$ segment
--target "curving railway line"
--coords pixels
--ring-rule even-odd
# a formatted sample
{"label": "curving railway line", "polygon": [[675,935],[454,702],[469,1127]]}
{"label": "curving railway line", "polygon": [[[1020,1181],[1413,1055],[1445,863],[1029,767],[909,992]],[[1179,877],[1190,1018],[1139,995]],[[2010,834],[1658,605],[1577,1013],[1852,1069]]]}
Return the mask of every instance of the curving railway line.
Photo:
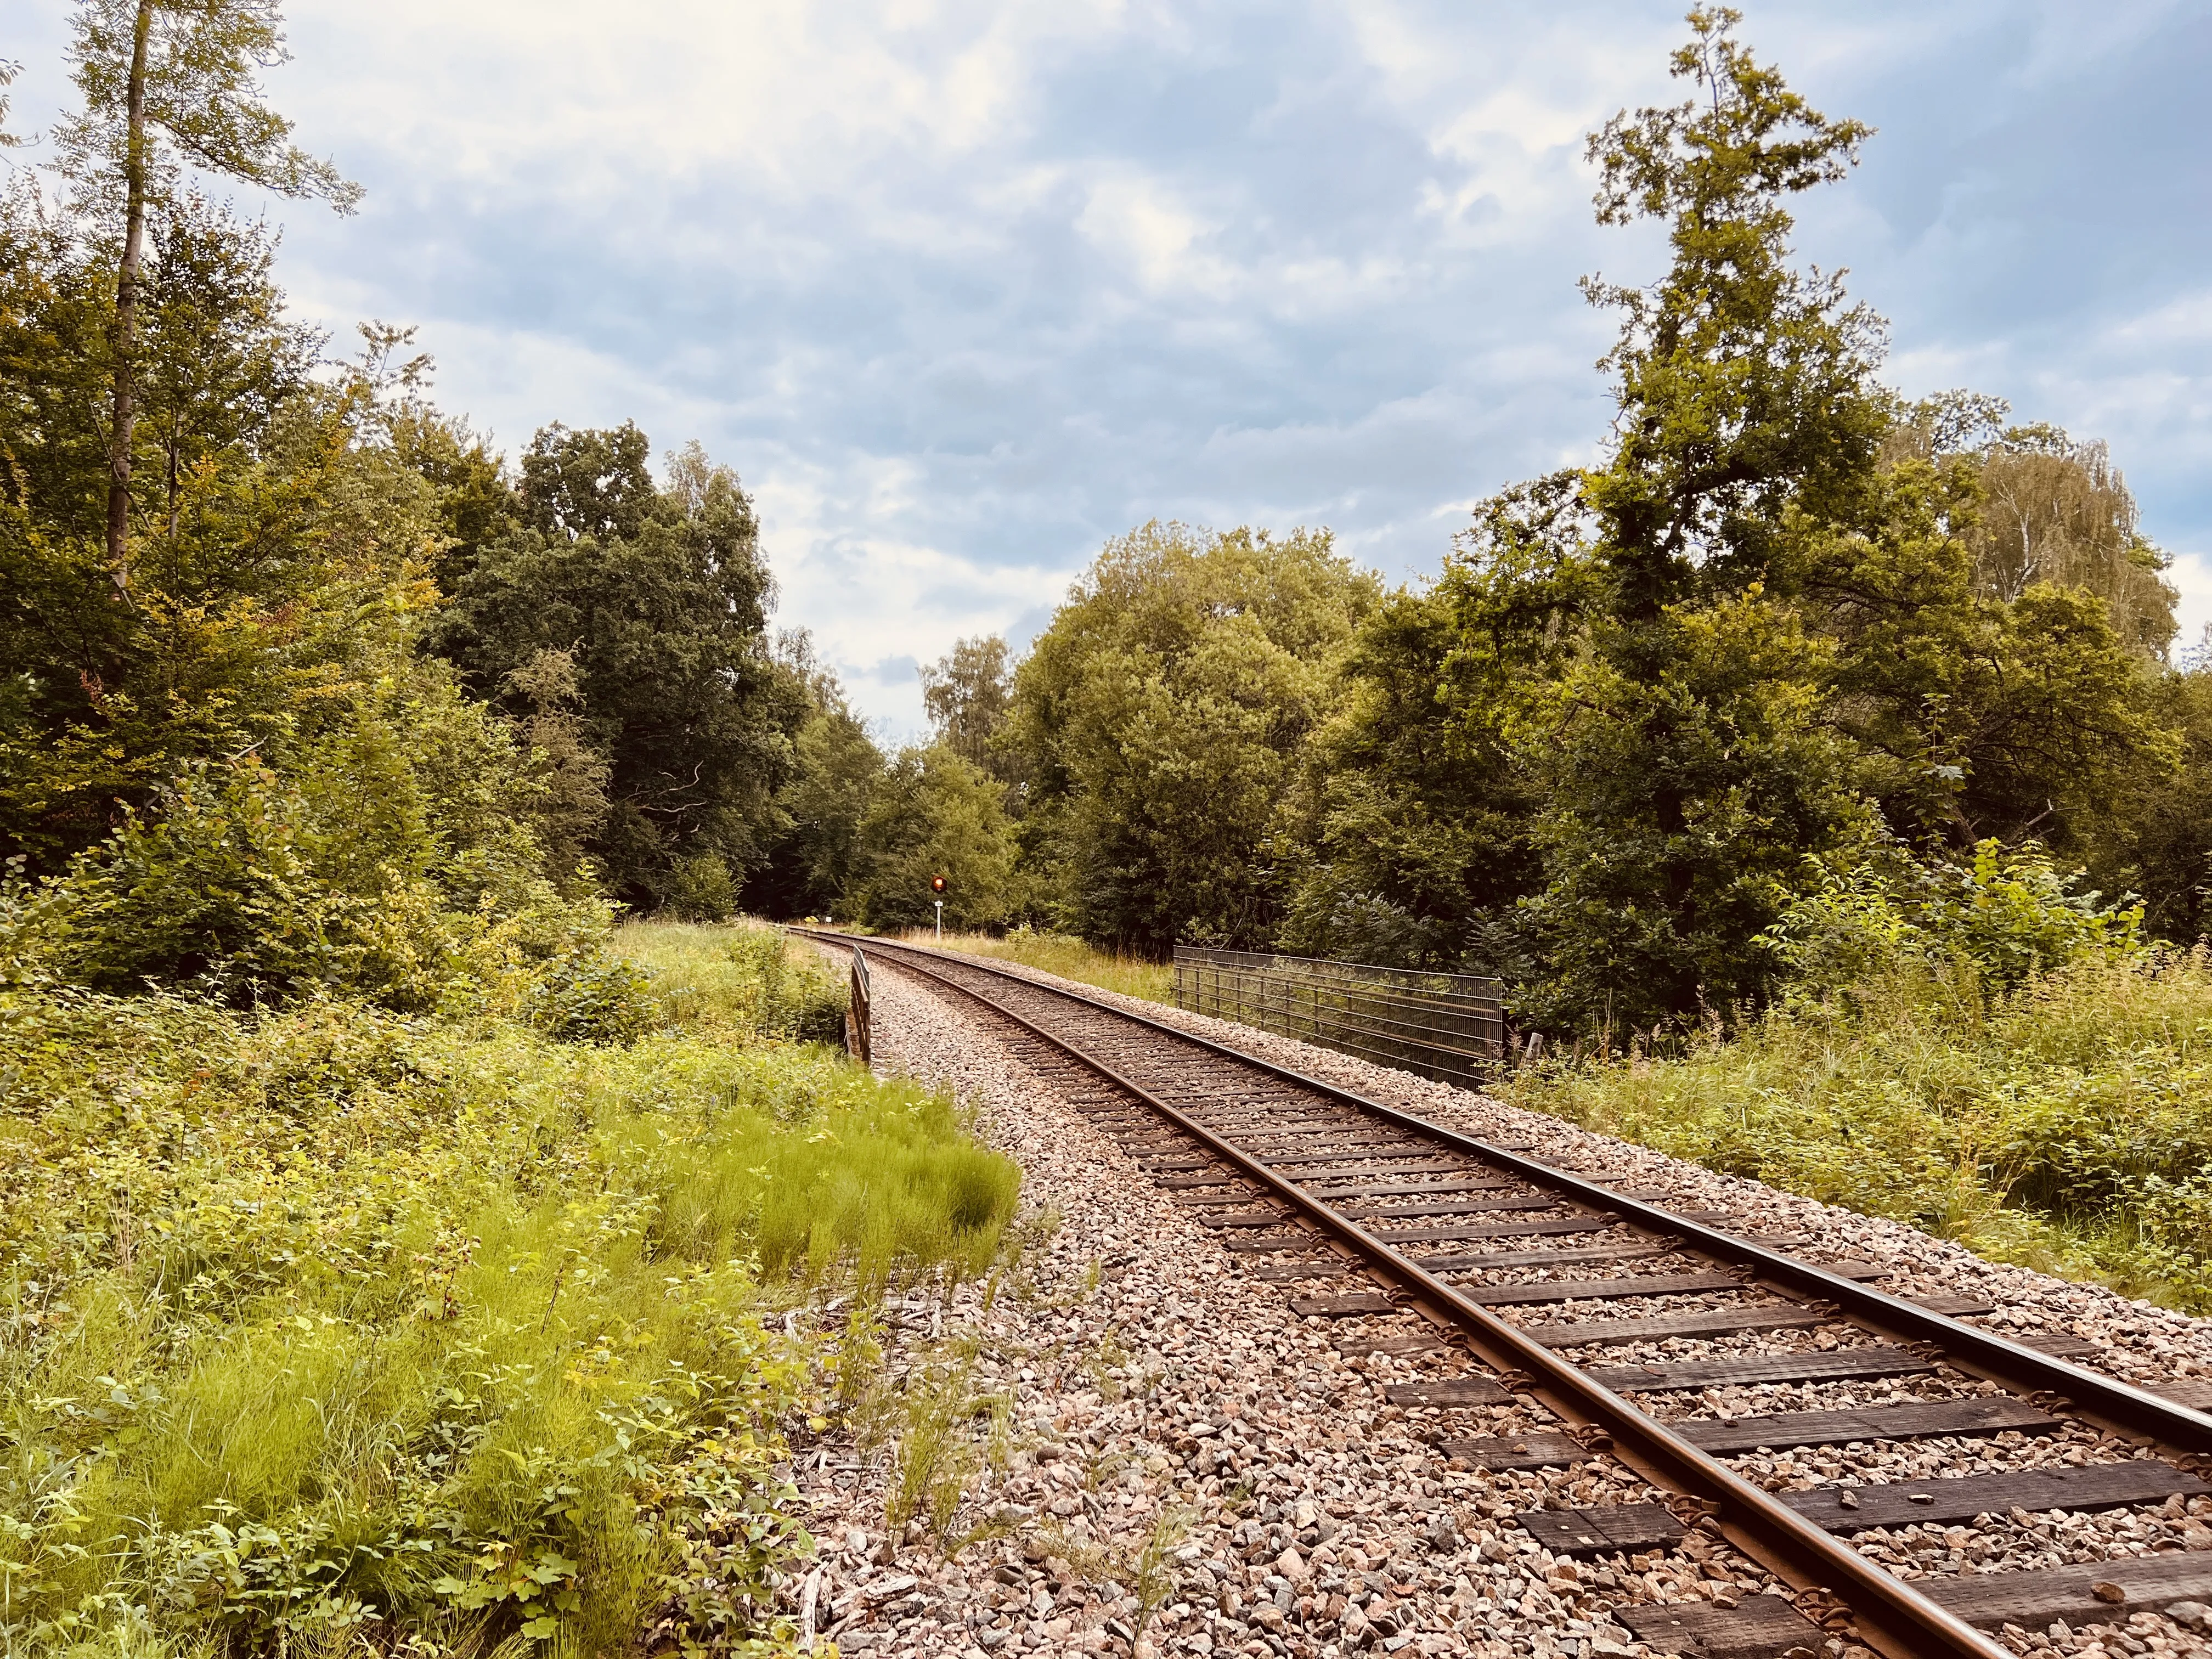
{"label": "curving railway line", "polygon": [[[2212,1414],[2100,1372],[2093,1344],[2064,1338],[2030,1346],[1967,1322],[1990,1307],[1961,1297],[1905,1297],[1882,1290],[1872,1263],[1801,1255],[1804,1242],[1730,1234],[1646,1191],[1620,1188],[1530,1156],[1531,1148],[1490,1144],[1225,1045],[1000,967],[912,945],[794,928],[916,977],[935,992],[987,1008],[1019,1054],[1219,1236],[1255,1279],[1285,1286],[1297,1311],[1322,1318],[1401,1314],[1456,1370],[1394,1391],[1393,1402],[1434,1411],[1443,1455],[1499,1472],[1611,1462],[1648,1500],[1521,1514],[1515,1522],[1554,1553],[1611,1559],[1677,1549],[1699,1531],[1739,1551],[1790,1591],[1738,1601],[1622,1605],[1611,1616],[1655,1648],[1741,1658],[1830,1652],[1838,1637],[1888,1656],[2003,1655],[1990,1631],[2082,1626],[2212,1598],[2212,1539],[2189,1539],[2188,1500],[2212,1495]],[[1905,1581],[1853,1545],[1885,1528],[2117,1509],[2173,1519],[2172,1550],[2057,1570],[1972,1572]],[[1779,1450],[1879,1443],[2008,1443],[2069,1430],[2096,1449],[2081,1462],[1787,1491],[1768,1491],[1756,1465]],[[1831,1390],[1831,1408],[1728,1417],[1701,1406],[1714,1389],[1753,1383],[1802,1384]],[[1718,1340],[1693,1358],[1638,1364],[1620,1358],[1671,1338]],[[1484,1434],[1451,1425],[1493,1426],[1487,1407],[1518,1405],[1536,1430]],[[1893,1379],[1914,1381],[1911,1399],[1887,1391]]]}

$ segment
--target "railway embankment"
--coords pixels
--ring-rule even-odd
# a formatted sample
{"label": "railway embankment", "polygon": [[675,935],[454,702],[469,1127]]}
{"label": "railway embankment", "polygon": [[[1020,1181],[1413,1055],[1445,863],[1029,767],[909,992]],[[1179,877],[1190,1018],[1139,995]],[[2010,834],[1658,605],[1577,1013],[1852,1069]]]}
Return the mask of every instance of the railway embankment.
{"label": "railway embankment", "polygon": [[[1788,1581],[1711,1530],[1677,1525],[1668,1492],[1595,1445],[1540,1455],[1560,1426],[1511,1386],[1501,1390],[1420,1316],[1373,1293],[1350,1264],[1285,1237],[1279,1206],[1173,1150],[1100,1089],[988,1013],[892,971],[877,975],[877,1057],[969,1100],[986,1135],[1024,1164],[1030,1231],[1009,1267],[891,1336],[890,1371],[908,1401],[937,1401],[866,1449],[824,1447],[804,1482],[823,1540],[819,1623],[848,1653],[1115,1651],[1553,1654],[1696,1651],[1851,1653],[1850,1622],[1756,1627],[1790,1600]],[[1554,1212],[1437,1170],[1387,1182],[1364,1172],[1371,1225],[1389,1231],[1407,1194],[1424,1194],[1418,1229],[1468,1236],[1432,1248],[1480,1253],[1487,1305],[1620,1388],[1698,1372],[1703,1386],[1634,1394],[1656,1419],[1705,1439],[1737,1476],[1809,1505],[1866,1504],[1870,1525],[1826,1516],[1860,1555],[1905,1581],[1938,1580],[1962,1607],[1986,1586],[2103,1587],[2098,1617],[2068,1601],[1980,1625],[1987,1638],[2018,1653],[2210,1652],[2194,1601],[2159,1595],[2154,1579],[2196,1571],[2212,1548],[2212,1501],[2191,1474],[2096,1425],[2018,1401],[1993,1382],[1937,1365],[1854,1366],[1868,1339],[1832,1317],[1729,1319],[1764,1302],[1757,1286],[1698,1282],[1700,1264],[1605,1231],[1542,1231]],[[2122,1381],[2192,1398],[2212,1380],[2212,1323],[1975,1256],[1964,1248],[1346,1056],[1077,987],[1129,1008],[1742,1234],[1777,1238],[1900,1297],[1968,1311],[1978,1328],[2080,1358]],[[1992,1504],[2001,1484],[2068,1483],[2079,1507]],[[1575,1534],[1595,1516],[1656,1528],[1613,1549]],[[2135,1480],[2145,1502],[2106,1502],[2080,1482]],[[941,1423],[934,1469],[918,1467],[933,1409]],[[1917,1410],[1928,1431],[1884,1434]],[[1966,1503],[1917,1502],[1914,1482]],[[1736,1447],[1725,1425],[1757,1422]]]}

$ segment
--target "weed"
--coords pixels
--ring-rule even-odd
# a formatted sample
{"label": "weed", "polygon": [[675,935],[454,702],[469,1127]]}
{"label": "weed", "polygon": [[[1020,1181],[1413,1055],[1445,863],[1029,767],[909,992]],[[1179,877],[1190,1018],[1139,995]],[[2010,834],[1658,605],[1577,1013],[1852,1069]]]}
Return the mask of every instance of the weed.
{"label": "weed", "polygon": [[1188,1511],[1170,1505],[1158,1511],[1146,1540],[1129,1567],[1127,1579],[1130,1593],[1136,1604],[1136,1613],[1129,1621],[1137,1638],[1142,1638],[1160,1607],[1172,1595],[1176,1583],[1172,1565],[1174,1553],[1188,1535],[1191,1517]]}
{"label": "weed", "polygon": [[830,1370],[835,1379],[835,1398],[848,1415],[856,1408],[869,1384],[880,1372],[884,1352],[882,1345],[883,1329],[879,1304],[872,1297],[856,1295],[851,1301],[842,1335],[830,1360]]}
{"label": "weed", "polygon": [[978,1459],[966,1430],[980,1403],[969,1392],[974,1362],[970,1359],[931,1364],[908,1378],[903,1397],[903,1419],[894,1457],[893,1481],[886,1508],[886,1523],[894,1537],[918,1519],[942,1553],[953,1531],[954,1522]]}
{"label": "weed", "polygon": [[[1071,936],[1017,928],[1000,937],[974,933],[946,934],[941,948],[1006,960],[1121,994],[1158,1002],[1173,1003],[1174,974],[1173,965],[1129,955],[1105,953]],[[936,945],[937,940],[925,930],[915,930],[903,936],[917,943]]]}
{"label": "weed", "polygon": [[775,1585],[807,1547],[781,1465],[784,1427],[806,1408],[817,1343],[787,1322],[800,1286],[842,1283],[859,1290],[831,1367],[843,1403],[867,1393],[882,1354],[870,1294],[895,1282],[954,1283],[999,1260],[1019,1171],[968,1139],[950,1102],[868,1077],[830,1051],[763,1035],[769,998],[727,948],[733,929],[663,929],[648,941],[663,1026],[622,1047],[564,1044],[506,1014],[438,1019],[331,1001],[246,1014],[175,996],[108,998],[0,985],[0,1650],[339,1650],[366,1625],[394,1652],[624,1651],[643,1631],[703,1654],[774,1631]]}

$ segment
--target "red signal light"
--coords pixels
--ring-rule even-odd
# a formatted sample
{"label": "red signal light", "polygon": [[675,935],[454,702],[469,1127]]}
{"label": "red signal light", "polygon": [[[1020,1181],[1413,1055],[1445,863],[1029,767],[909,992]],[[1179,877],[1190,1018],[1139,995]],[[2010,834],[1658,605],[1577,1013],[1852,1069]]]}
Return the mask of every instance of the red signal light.
{"label": "red signal light", "polygon": [[942,893],[946,890],[947,883],[945,878],[940,875],[933,878],[931,884],[933,891],[938,893]]}

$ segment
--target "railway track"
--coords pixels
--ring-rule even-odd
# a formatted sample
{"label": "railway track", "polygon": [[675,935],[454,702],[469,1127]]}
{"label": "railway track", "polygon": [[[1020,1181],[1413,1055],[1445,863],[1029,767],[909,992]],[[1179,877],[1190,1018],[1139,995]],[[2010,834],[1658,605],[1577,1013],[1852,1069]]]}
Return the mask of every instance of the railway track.
{"label": "railway track", "polygon": [[[1741,1658],[1827,1652],[1838,1637],[1889,1656],[2004,1654],[1987,1632],[2079,1626],[2212,1598],[2212,1534],[2190,1515],[2189,1500],[2212,1498],[2212,1414],[2096,1370],[2094,1346],[2068,1338],[2030,1346],[1967,1322],[1991,1308],[1964,1297],[1905,1297],[1882,1290],[1873,1263],[1802,1255],[1803,1241],[1745,1237],[1511,1146],[1486,1143],[1232,1048],[999,967],[920,946],[868,939],[866,957],[991,1014],[1024,1058],[1209,1227],[1255,1280],[1283,1287],[1296,1311],[1317,1318],[1395,1318],[1447,1366],[1431,1380],[1395,1387],[1392,1402],[1433,1413],[1441,1454],[1495,1472],[1609,1463],[1646,1489],[1645,1501],[1523,1512],[1515,1522],[1555,1554],[1632,1563],[1717,1540],[1766,1571],[1790,1593],[1723,1601],[1623,1604],[1610,1616],[1656,1648]],[[1899,1578],[1860,1547],[1895,1528],[2027,1520],[2052,1511],[2130,1511],[2168,1522],[2172,1550],[2063,1568]],[[1778,1452],[1891,1444],[1956,1449],[1978,1473],[1770,1492],[1759,1468]],[[1778,1383],[1821,1394],[1821,1408],[1727,1416],[1707,1408],[1716,1389]],[[2069,1437],[2086,1455],[2054,1465],[2004,1454],[2048,1436]],[[1536,1428],[1484,1434],[1502,1406]],[[854,945],[850,936],[799,929],[826,944]],[[1656,1345],[1698,1343],[1686,1358]]]}

